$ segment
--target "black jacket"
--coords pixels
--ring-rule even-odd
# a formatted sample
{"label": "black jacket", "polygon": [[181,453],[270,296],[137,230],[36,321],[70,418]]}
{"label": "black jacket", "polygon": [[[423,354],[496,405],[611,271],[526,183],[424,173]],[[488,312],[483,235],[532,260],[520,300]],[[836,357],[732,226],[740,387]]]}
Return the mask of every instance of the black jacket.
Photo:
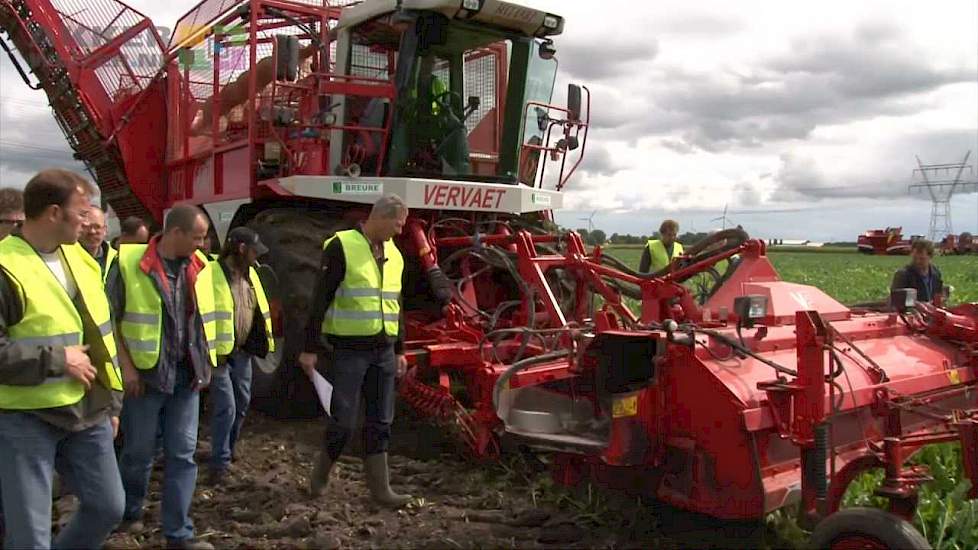
{"label": "black jacket", "polygon": [[[240,349],[244,352],[250,355],[265,358],[269,352],[268,337],[263,315],[256,300],[252,325],[245,343]],[[227,282],[232,281],[233,273],[226,263],[224,259],[218,261]],[[249,276],[244,278],[252,288],[252,292],[256,292]],[[219,364],[224,364],[227,358],[225,355],[218,358]]]}
{"label": "black jacket", "polygon": [[911,264],[897,271],[894,276],[891,285],[891,289],[908,288],[913,288],[917,290],[917,300],[923,302],[931,302],[936,294],[941,293],[943,286],[942,275],[936,266],[931,265],[929,276],[925,277]]}
{"label": "black jacket", "polygon": [[[140,379],[149,387],[163,394],[173,394],[177,368],[192,368],[197,387],[209,384],[213,368],[210,362],[208,345],[200,312],[193,306],[189,278],[192,271],[200,269],[199,259],[192,257],[186,261],[177,278],[173,287],[162,282],[161,277],[165,277],[163,267],[151,269],[149,275],[161,297],[163,309],[163,321],[159,359],[155,368],[145,370],[139,369]],[[116,323],[120,323],[125,311],[126,303],[125,282],[120,269],[120,261],[115,261],[109,270],[106,290]],[[152,239],[143,260],[162,267],[163,261],[156,249],[157,238]],[[121,331],[117,331],[119,340],[123,340]],[[169,288],[169,292],[163,292],[164,287]]]}
{"label": "black jacket", "polygon": [[306,332],[306,343],[303,350],[312,353],[322,352],[326,348],[325,344],[346,349],[369,350],[393,344],[395,353],[400,355],[403,351],[405,330],[403,300],[402,298],[398,333],[397,337],[388,337],[382,328],[377,335],[365,337],[343,337],[330,335],[324,343],[321,328],[325,314],[332,302],[336,292],[345,277],[346,260],[340,239],[333,239],[325,248],[322,255],[321,267],[313,292],[313,301]]}

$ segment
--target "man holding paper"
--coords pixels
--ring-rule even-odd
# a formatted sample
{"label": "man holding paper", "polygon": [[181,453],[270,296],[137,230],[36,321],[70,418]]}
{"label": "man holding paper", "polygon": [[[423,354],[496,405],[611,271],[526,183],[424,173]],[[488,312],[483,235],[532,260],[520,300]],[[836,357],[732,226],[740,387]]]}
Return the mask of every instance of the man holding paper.
{"label": "man holding paper", "polygon": [[364,467],[368,486],[374,500],[386,506],[399,507],[408,503],[412,497],[393,493],[389,484],[387,454],[394,411],[395,377],[403,374],[407,365],[403,352],[404,329],[400,299],[403,259],[392,238],[402,232],[408,213],[407,205],[397,195],[387,195],[375,203],[367,220],[357,228],[338,232],[324,243],[321,271],[317,278],[304,353],[300,354],[299,363],[308,376],[315,381],[318,352],[331,347],[333,360],[325,376],[333,387],[324,446],[311,476],[310,491],[314,497],[323,494],[327,486],[330,472],[355,428],[361,393],[366,399],[366,417],[364,427],[365,460]]}

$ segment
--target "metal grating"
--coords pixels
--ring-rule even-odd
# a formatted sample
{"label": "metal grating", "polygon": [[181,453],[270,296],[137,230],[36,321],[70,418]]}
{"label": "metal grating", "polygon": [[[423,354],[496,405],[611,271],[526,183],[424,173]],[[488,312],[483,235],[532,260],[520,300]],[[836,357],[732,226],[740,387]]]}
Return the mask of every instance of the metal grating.
{"label": "metal grating", "polygon": [[[52,5],[59,14],[81,53],[86,55],[110,42],[123,32],[142,22],[146,18],[142,14],[115,0],[51,0]],[[142,47],[160,49],[154,37],[141,43]]]}
{"label": "metal grating", "polygon": [[486,116],[496,107],[497,97],[497,65],[498,59],[494,52],[487,50],[466,52],[464,67],[464,100],[471,96],[476,96],[480,98],[480,105],[466,121],[467,130],[470,134]]}
{"label": "metal grating", "polygon": [[351,59],[350,74],[356,76],[381,79],[385,79],[394,73],[394,67],[390,66],[388,53],[384,52],[372,51],[370,47],[364,45],[354,44],[351,51]]}
{"label": "metal grating", "polygon": [[[246,0],[204,0],[180,18],[175,25],[168,47],[171,52],[180,43],[200,30],[209,26],[227,12],[246,2]],[[307,5],[325,7],[342,7],[359,3],[362,0],[285,0],[284,3]]]}

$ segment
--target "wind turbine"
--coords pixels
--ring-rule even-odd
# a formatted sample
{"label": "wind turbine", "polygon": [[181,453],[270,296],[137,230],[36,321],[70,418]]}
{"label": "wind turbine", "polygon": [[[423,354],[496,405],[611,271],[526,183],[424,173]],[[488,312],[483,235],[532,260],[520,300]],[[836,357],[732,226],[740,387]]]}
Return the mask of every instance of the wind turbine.
{"label": "wind turbine", "polygon": [[727,217],[728,204],[725,204],[722,215],[721,217],[713,218],[710,222],[718,221],[722,221],[722,230],[725,230],[726,222],[730,221]]}
{"label": "wind turbine", "polygon": [[596,214],[597,210],[594,210],[589,217],[583,217],[578,219],[581,221],[586,221],[588,225],[587,229],[589,233],[593,231],[593,219]]}

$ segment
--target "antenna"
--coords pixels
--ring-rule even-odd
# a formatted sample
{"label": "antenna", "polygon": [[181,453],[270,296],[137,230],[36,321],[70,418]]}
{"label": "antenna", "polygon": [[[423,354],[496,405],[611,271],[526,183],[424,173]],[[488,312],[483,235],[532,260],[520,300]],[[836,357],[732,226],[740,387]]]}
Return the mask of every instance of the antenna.
{"label": "antenna", "polygon": [[919,178],[920,182],[908,186],[908,191],[920,193],[926,189],[932,203],[928,239],[937,243],[953,232],[950,203],[953,196],[956,192],[969,190],[978,191],[978,181],[961,182],[961,178],[966,168],[970,177],[973,175],[973,167],[967,164],[971,154],[969,149],[961,163],[935,164],[923,164],[919,158],[915,156],[918,166],[912,173],[913,180]]}

